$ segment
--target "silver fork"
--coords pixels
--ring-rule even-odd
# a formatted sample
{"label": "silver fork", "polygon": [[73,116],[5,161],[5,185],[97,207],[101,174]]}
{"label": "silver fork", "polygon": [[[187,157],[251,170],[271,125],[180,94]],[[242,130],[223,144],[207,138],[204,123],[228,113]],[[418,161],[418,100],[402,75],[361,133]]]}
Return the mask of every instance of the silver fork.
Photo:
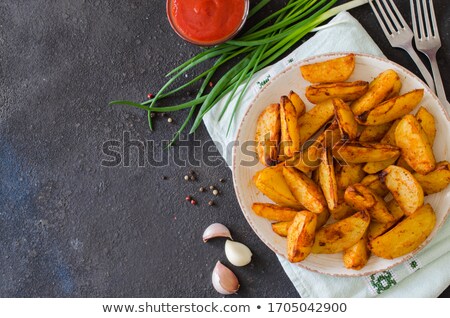
{"label": "silver fork", "polygon": [[392,0],[389,0],[390,7],[386,0],[381,1],[379,0],[368,0],[376,17],[381,27],[392,47],[402,48],[409,54],[419,69],[429,87],[434,91],[434,83],[431,75],[415,51],[412,45],[413,33],[401,15],[395,4]]}
{"label": "silver fork", "polygon": [[[441,45],[440,39],[437,26],[434,9],[432,0],[427,0],[429,1],[422,0],[422,6],[418,0],[415,7],[414,0],[410,0],[411,12],[416,49],[418,50],[426,55],[430,61],[435,84],[438,97],[447,109],[448,111],[450,106],[447,100],[442,80],[436,58],[436,54]],[[417,7],[417,15],[415,9]]]}

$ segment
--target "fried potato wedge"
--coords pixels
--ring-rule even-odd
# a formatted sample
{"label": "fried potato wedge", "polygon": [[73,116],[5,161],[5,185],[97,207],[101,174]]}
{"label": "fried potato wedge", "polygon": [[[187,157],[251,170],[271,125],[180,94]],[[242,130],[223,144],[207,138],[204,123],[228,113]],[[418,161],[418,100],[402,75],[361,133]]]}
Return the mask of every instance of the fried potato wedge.
{"label": "fried potato wedge", "polygon": [[310,146],[306,149],[308,161],[314,164],[318,167],[322,156],[323,149],[326,147],[331,147],[331,148],[341,140],[341,134],[336,122],[333,122],[328,128],[324,130]]}
{"label": "fried potato wedge", "polygon": [[436,217],[432,208],[428,203],[420,208],[414,213],[407,217],[386,233],[376,238],[369,242],[369,248],[372,253],[382,258],[391,259],[402,256],[414,251],[423,243],[433,230],[436,222]]}
{"label": "fried potato wedge", "polygon": [[328,209],[323,209],[325,210],[318,214],[317,213],[317,218],[316,231],[326,224],[330,216],[330,213]]}
{"label": "fried potato wedge", "polygon": [[316,214],[308,211],[302,211],[297,214],[288,230],[287,241],[288,260],[293,263],[303,261],[311,252],[312,247],[314,243],[315,233],[317,218]]}
{"label": "fried potato wedge", "polygon": [[342,166],[337,165],[336,176],[338,188],[344,191],[349,186],[360,182],[364,178],[366,174],[363,170],[363,166],[360,164],[350,164]]}
{"label": "fried potato wedge", "polygon": [[306,111],[306,107],[303,101],[298,94],[291,90],[288,96],[289,100],[291,101],[295,108],[297,113],[297,116],[300,117],[304,115]]}
{"label": "fried potato wedge", "polygon": [[337,98],[333,98],[332,100],[334,107],[336,119],[341,133],[342,139],[351,140],[356,140],[358,133],[358,125],[356,121],[353,113],[348,105],[341,99]]}
{"label": "fried potato wedge", "polygon": [[416,118],[423,130],[427,136],[431,146],[433,146],[434,141],[436,134],[436,125],[435,121],[434,116],[423,107],[420,107],[417,113],[416,114]]}
{"label": "fried potato wedge", "polygon": [[332,59],[322,62],[304,65],[299,68],[304,79],[312,83],[326,83],[341,82],[345,81],[350,77],[353,72],[355,65],[355,58],[354,54],[350,54],[343,57]]}
{"label": "fried potato wedge", "polygon": [[295,168],[289,167],[283,167],[283,175],[289,188],[296,199],[299,202],[308,210],[314,213],[321,213],[327,206],[326,201],[319,187],[308,177],[303,173]]}
{"label": "fried potato wedge", "polygon": [[404,216],[404,212],[403,211],[398,205],[396,201],[392,199],[391,201],[390,201],[386,204],[391,214],[394,218],[394,220],[390,222],[382,223],[374,221],[371,221],[371,222],[367,231],[369,241],[370,240],[372,240],[377,237],[385,233],[390,229]]}
{"label": "fried potato wedge", "polygon": [[292,225],[293,221],[293,220],[291,221],[284,221],[280,222],[272,223],[272,230],[277,234],[283,237],[287,237],[289,227]]}
{"label": "fried potato wedge", "polygon": [[400,156],[397,161],[395,165],[396,165],[405,169],[412,173],[415,173],[414,168],[413,170],[402,156]]}
{"label": "fried potato wedge", "polygon": [[424,93],[424,89],[417,89],[404,94],[390,99],[380,104],[371,110],[363,113],[355,117],[357,122],[362,125],[380,125],[385,123],[390,122],[403,116],[407,114],[413,110],[419,103],[422,99]]}
{"label": "fried potato wedge", "polygon": [[344,191],[340,190],[339,189],[338,196],[338,204],[336,208],[330,211],[331,216],[336,220],[341,220],[346,218],[350,216],[356,212],[356,210],[346,203],[344,197]]}
{"label": "fried potato wedge", "polygon": [[356,210],[367,210],[373,207],[377,203],[376,199],[374,195],[371,191],[361,184],[355,184],[346,188],[344,195],[344,199],[347,204]]}
{"label": "fried potato wedge", "polygon": [[343,254],[343,258],[344,266],[349,269],[358,270],[362,269],[367,263],[370,256],[370,251],[367,246],[368,241],[366,233],[356,244],[345,250]]}
{"label": "fried potato wedge", "polygon": [[305,95],[308,100],[312,103],[316,104],[331,98],[337,98],[341,99],[345,102],[353,101],[359,98],[367,92],[369,86],[368,82],[362,81],[356,81],[354,82],[325,83],[315,84],[311,85],[306,88]]}
{"label": "fried potato wedge", "polygon": [[374,193],[372,192],[373,196],[375,199],[375,204],[367,210],[371,216],[371,220],[377,222],[381,223],[385,223],[394,222],[395,218],[390,212],[386,205],[385,201],[380,197]]}
{"label": "fried potato wedge", "polygon": [[256,132],[255,134],[256,148],[259,160],[264,166],[272,166],[277,163],[278,153],[278,144],[280,140],[281,125],[280,122],[280,108],[279,104],[271,104],[261,113],[257,121]]}
{"label": "fried potato wedge", "polygon": [[370,84],[367,93],[362,96],[357,100],[353,102],[351,106],[353,111],[355,115],[359,115],[363,113],[371,110],[377,106],[385,100],[396,93],[400,91],[401,86],[401,82],[399,77],[397,73],[390,69],[379,74]]}
{"label": "fried potato wedge", "polygon": [[404,116],[398,125],[395,131],[395,137],[397,146],[401,149],[401,154],[410,167],[415,171],[422,174],[426,174],[434,170],[436,163],[432,148],[427,136],[415,116],[409,114]]}
{"label": "fried potato wedge", "polygon": [[384,124],[372,126],[364,126],[364,128],[361,133],[358,140],[361,142],[379,142],[386,134],[389,130],[393,122],[389,122]]}
{"label": "fried potato wedge", "polygon": [[281,132],[281,142],[283,149],[283,154],[288,157],[292,157],[295,153],[299,152],[299,132],[297,128],[297,112],[294,106],[287,96],[282,96],[280,100],[280,110]]}
{"label": "fried potato wedge", "polygon": [[[287,237],[289,227],[292,225],[293,221],[282,221],[280,222],[272,223],[272,230],[277,234],[283,237]],[[326,208],[322,213],[318,214],[316,214],[317,216],[316,231],[324,225],[325,225],[328,220],[330,215],[329,211]]]}
{"label": "fried potato wedge", "polygon": [[320,163],[320,160],[313,158],[315,159],[310,159],[310,157],[307,151],[303,151],[305,152],[296,153],[293,157],[289,158],[284,162],[284,166],[289,167],[293,167],[305,173],[309,173],[317,169]]}
{"label": "fried potato wedge", "polygon": [[348,163],[363,163],[387,160],[399,155],[401,150],[398,147],[390,145],[378,143],[363,143],[355,141],[343,143],[336,145],[333,149],[333,153],[336,158],[341,161]]}
{"label": "fried potato wedge", "polygon": [[365,186],[374,193],[383,198],[389,193],[389,191],[383,182],[379,179],[378,175],[367,175],[362,179],[360,183]]}
{"label": "fried potato wedge", "polygon": [[324,148],[321,161],[319,168],[319,183],[326,201],[327,205],[329,209],[335,209],[338,204],[338,190],[335,173],[334,169],[333,160],[330,148]]}
{"label": "fried potato wedge", "polygon": [[302,116],[298,120],[298,128],[300,136],[299,141],[300,146],[304,144],[307,141],[322,127],[334,116],[334,108],[333,104],[331,100],[327,100],[316,105]]}
{"label": "fried potato wedge", "polygon": [[424,201],[424,195],[422,187],[409,171],[403,168],[392,165],[380,172],[379,176],[391,193],[398,204],[407,216],[413,214],[417,209],[423,205]]}
{"label": "fried potato wedge", "polygon": [[294,209],[280,206],[274,204],[266,203],[253,203],[252,209],[257,215],[273,221],[292,221],[298,212],[299,211]]}
{"label": "fried potato wedge", "polygon": [[312,253],[317,254],[330,254],[343,251],[349,248],[358,242],[362,238],[368,227],[370,222],[370,217],[368,213],[364,211],[360,211],[349,217],[323,227],[316,232],[315,241],[312,249]]}
{"label": "fried potato wedge", "polygon": [[445,189],[450,183],[450,163],[446,161],[441,162],[437,163],[435,169],[427,174],[423,175],[418,173],[413,174],[414,177],[419,183],[422,187],[425,194],[428,195],[439,192]]}
{"label": "fried potato wedge", "polygon": [[257,188],[265,195],[273,201],[279,205],[293,208],[302,209],[302,205],[297,201],[291,192],[284,178],[283,173],[283,166],[276,166],[274,167],[268,167],[258,172],[254,177],[254,182]]}
{"label": "fried potato wedge", "polygon": [[[370,162],[365,165],[363,169],[366,173],[370,174],[374,174],[382,170],[395,163],[400,155],[399,153],[398,155],[386,160],[375,162]],[[396,120],[391,126],[387,133],[386,134],[379,143],[386,144],[396,146],[395,135],[395,131],[400,121],[401,120]]]}

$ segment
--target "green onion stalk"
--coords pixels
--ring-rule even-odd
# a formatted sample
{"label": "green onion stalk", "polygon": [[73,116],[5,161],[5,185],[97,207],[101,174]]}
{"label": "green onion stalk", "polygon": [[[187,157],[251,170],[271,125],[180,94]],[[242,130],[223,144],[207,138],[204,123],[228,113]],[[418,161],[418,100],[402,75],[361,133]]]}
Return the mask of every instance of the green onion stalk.
{"label": "green onion stalk", "polygon": [[[112,101],[108,105],[127,105],[147,111],[149,129],[153,130],[151,112],[173,112],[185,109],[190,109],[188,115],[172,138],[169,145],[173,144],[195,116],[189,132],[193,133],[198,129],[206,113],[228,94],[224,107],[219,117],[219,121],[226,111],[232,111],[232,115],[228,127],[228,132],[233,119],[253,75],[258,71],[274,62],[302,39],[306,35],[323,22],[343,11],[348,10],[367,3],[367,0],[354,0],[333,8],[337,0],[290,0],[284,7],[261,20],[238,38],[231,40],[219,45],[205,49],[197,55],[171,70],[166,76],[168,80],[152,98],[141,103],[123,100]],[[172,106],[159,107],[158,102],[198,82],[202,81],[200,88],[194,98],[188,102]],[[174,83],[190,70],[201,64],[215,59],[213,66],[190,80],[174,88]],[[226,64],[232,66],[217,82],[208,93],[206,90],[216,71]],[[249,17],[254,15],[268,4],[271,0],[262,0],[250,10]],[[239,87],[242,87],[233,109],[228,110],[232,100],[236,95]]]}

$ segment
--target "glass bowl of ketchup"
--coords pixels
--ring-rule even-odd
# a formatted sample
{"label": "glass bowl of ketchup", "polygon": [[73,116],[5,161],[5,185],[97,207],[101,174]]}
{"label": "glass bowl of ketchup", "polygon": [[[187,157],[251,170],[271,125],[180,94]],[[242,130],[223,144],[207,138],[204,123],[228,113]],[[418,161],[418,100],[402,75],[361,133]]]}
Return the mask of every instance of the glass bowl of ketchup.
{"label": "glass bowl of ketchup", "polygon": [[246,20],[249,9],[249,0],[167,0],[166,8],[169,21],[175,32],[183,39],[191,43],[202,46],[213,46],[227,41],[234,37],[242,28]]}

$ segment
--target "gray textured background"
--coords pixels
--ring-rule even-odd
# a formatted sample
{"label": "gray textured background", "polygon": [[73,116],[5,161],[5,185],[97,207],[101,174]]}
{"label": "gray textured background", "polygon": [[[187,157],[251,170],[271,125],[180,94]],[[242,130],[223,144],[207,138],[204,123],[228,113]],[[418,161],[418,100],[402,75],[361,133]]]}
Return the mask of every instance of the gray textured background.
{"label": "gray textured background", "polygon": [[[132,151],[130,167],[101,168],[103,142],[110,140],[122,140],[123,132],[129,132],[133,140],[155,140],[155,153],[161,154],[161,140],[169,139],[187,113],[181,112],[173,115],[174,123],[169,125],[166,118],[156,118],[156,132],[148,132],[145,112],[125,107],[107,108],[107,101],[124,98],[142,101],[148,93],[155,92],[164,82],[163,74],[201,50],[184,42],[171,30],[166,18],[164,1],[34,0],[1,0],[0,8],[0,297],[218,297],[210,283],[211,272],[216,260],[222,260],[226,265],[222,239],[203,244],[200,238],[204,228],[212,222],[221,222],[229,226],[235,239],[246,243],[254,253],[253,263],[243,268],[233,268],[242,283],[238,297],[297,297],[296,293],[273,254],[254,234],[241,213],[233,191],[230,170],[222,163],[215,167],[204,165],[193,168],[199,178],[194,182],[184,182],[183,177],[192,167],[180,167],[173,163],[164,168],[138,167],[137,148]],[[365,6],[351,12],[366,28],[388,57],[417,73],[416,68],[404,52],[390,48],[369,7]],[[439,59],[443,74],[449,74],[450,31],[450,10],[445,0],[435,0],[443,44]],[[215,199],[217,206],[209,207],[206,203],[213,197],[210,192],[199,194],[198,187],[216,185],[222,194]],[[191,140],[182,144],[192,146],[183,150],[181,154],[200,157],[202,153]],[[193,87],[168,102],[185,101],[196,92]],[[194,137],[200,143],[208,142],[209,138],[203,126]],[[280,7],[286,1],[273,1],[260,16]],[[183,199],[190,193],[200,203],[194,208]],[[398,1],[405,15],[409,12],[407,1]],[[164,154],[164,158],[173,159],[173,154]],[[450,296],[449,289],[442,296]],[[445,83],[449,97],[449,85]]]}

